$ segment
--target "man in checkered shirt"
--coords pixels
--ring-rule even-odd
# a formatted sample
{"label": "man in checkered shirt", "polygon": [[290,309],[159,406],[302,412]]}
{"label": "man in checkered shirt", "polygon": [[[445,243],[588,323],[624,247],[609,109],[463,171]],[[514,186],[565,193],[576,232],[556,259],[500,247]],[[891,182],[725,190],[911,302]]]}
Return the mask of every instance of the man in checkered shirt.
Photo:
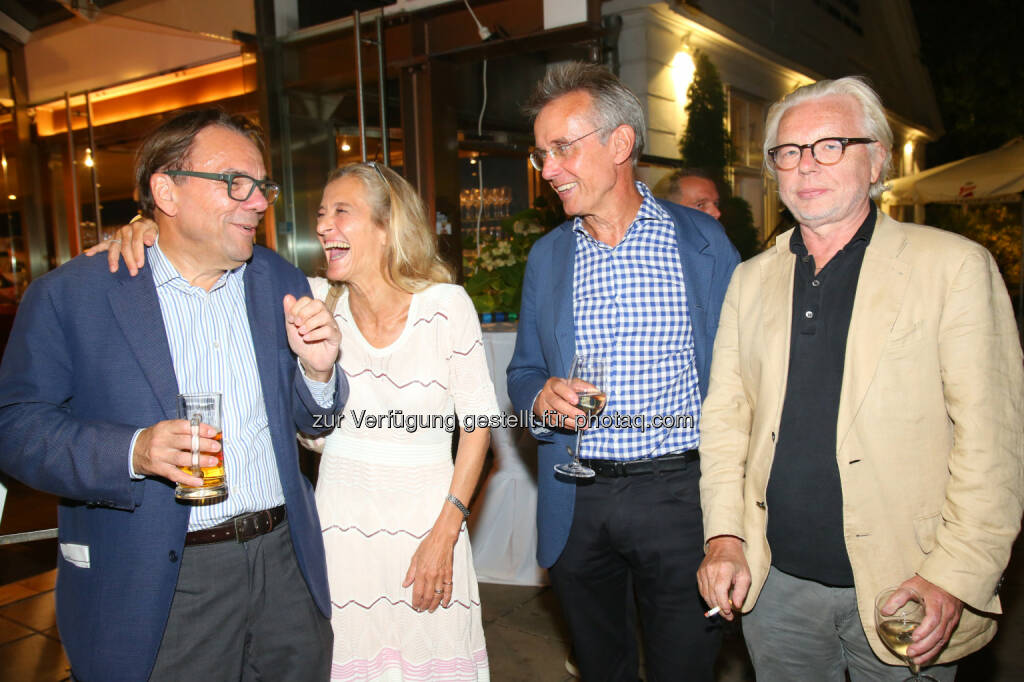
{"label": "man in checkered shirt", "polygon": [[[531,410],[543,425],[531,429],[539,441],[538,562],[548,569],[566,617],[583,680],[636,680],[638,668],[632,589],[641,617],[648,680],[710,680],[721,633],[703,617],[704,608],[694,576],[703,555],[702,521],[698,495],[701,400],[707,388],[711,350],[723,298],[738,255],[719,224],[704,213],[655,199],[634,172],[645,138],[644,114],[638,98],[605,68],[576,62],[552,69],[539,85],[526,109],[533,118],[536,146],[530,159],[558,194],[570,219],[537,242],[528,259],[515,354],[508,368],[508,389],[516,410]],[[598,475],[589,479],[569,479],[553,472],[553,465],[569,461],[576,444],[574,418],[584,415],[566,378],[576,353],[605,357],[610,367],[603,420],[586,428],[579,455]]]}

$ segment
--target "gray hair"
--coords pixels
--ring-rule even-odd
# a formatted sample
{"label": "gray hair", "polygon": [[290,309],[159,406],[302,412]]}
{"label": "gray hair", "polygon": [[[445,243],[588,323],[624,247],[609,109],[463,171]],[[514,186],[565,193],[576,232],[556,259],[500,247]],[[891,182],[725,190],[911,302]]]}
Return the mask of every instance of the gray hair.
{"label": "gray hair", "polygon": [[602,129],[601,139],[604,144],[613,130],[621,125],[627,125],[634,131],[635,140],[632,152],[632,162],[635,167],[646,142],[646,124],[642,106],[637,96],[604,66],[582,62],[572,62],[551,67],[538,85],[522,110],[533,121],[544,107],[559,97],[578,91],[586,92],[593,100],[594,123]]}
{"label": "gray hair", "polygon": [[845,96],[852,97],[860,107],[866,135],[878,141],[884,152],[885,158],[878,180],[871,185],[869,193],[872,198],[878,198],[886,188],[885,183],[891,171],[892,157],[893,134],[879,96],[863,77],[852,76],[831,80],[823,80],[798,88],[771,106],[768,112],[765,124],[764,161],[765,170],[772,178],[776,178],[776,171],[770,162],[767,150],[776,146],[779,123],[784,113],[794,106],[812,100],[833,96]]}

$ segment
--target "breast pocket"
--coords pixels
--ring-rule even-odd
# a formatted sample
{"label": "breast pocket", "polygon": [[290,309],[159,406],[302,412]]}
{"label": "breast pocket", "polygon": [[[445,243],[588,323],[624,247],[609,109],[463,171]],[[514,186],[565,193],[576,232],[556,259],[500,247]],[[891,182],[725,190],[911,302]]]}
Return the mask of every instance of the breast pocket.
{"label": "breast pocket", "polygon": [[905,357],[913,353],[919,346],[924,336],[923,324],[919,321],[915,321],[913,324],[897,327],[890,334],[885,346],[884,352],[887,357]]}

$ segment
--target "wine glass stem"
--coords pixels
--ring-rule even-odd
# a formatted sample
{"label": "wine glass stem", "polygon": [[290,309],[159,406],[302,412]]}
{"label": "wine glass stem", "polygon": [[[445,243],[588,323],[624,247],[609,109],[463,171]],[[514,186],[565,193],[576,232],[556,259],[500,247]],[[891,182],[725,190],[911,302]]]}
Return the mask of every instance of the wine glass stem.
{"label": "wine glass stem", "polygon": [[574,451],[574,461],[576,465],[581,465],[580,456],[580,450],[582,435],[582,430],[577,426],[577,432],[576,447]]}

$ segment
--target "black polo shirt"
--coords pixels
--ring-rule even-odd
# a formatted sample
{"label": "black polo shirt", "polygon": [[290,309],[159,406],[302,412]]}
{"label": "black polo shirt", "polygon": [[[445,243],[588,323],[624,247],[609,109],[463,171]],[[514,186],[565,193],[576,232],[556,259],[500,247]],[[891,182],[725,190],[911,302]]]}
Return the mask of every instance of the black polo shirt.
{"label": "black polo shirt", "polygon": [[789,574],[832,586],[853,586],[853,576],[844,540],[842,494],[836,455],[836,430],[848,333],[861,266],[875,226],[877,208],[871,203],[869,214],[851,240],[815,275],[814,257],[808,254],[799,226],[790,241],[791,251],[796,255],[790,354],[787,384],[775,455],[767,489],[767,537],[772,553],[772,565]]}

